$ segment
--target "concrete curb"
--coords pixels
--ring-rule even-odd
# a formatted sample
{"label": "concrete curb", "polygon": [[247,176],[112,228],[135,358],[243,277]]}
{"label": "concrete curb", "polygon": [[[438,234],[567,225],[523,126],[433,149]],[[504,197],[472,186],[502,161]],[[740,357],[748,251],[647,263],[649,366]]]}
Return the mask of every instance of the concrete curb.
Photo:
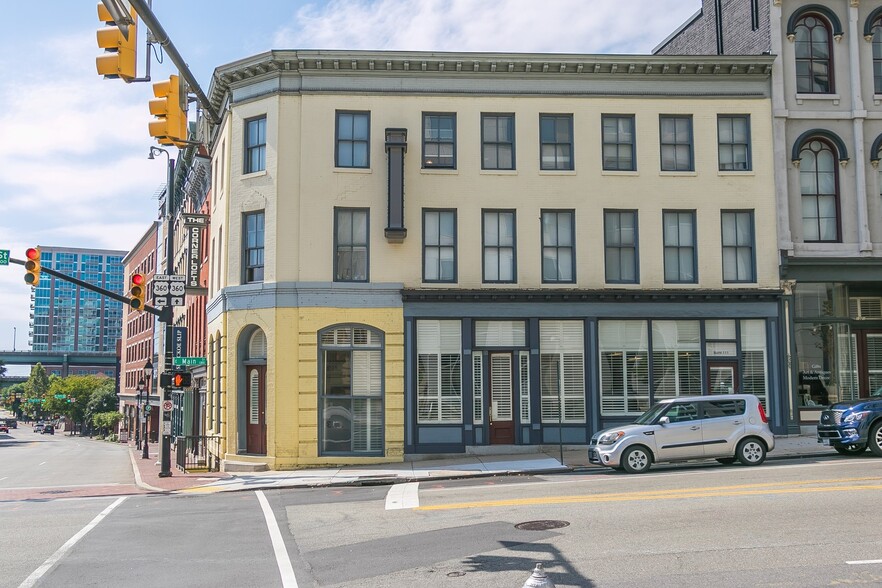
{"label": "concrete curb", "polygon": [[140,488],[154,492],[164,493],[168,493],[170,490],[161,489],[146,483],[142,480],[138,466],[133,453],[130,448],[128,451],[132,465],[135,479],[135,484]]}

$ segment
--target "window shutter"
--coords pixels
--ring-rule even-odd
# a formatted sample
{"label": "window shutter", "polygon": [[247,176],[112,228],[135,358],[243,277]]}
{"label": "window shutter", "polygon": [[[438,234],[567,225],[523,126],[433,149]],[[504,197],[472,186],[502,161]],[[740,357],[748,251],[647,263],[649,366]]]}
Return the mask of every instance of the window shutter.
{"label": "window shutter", "polygon": [[484,419],[483,386],[483,354],[479,352],[474,352],[472,357],[473,363],[473,423],[478,424],[483,423]]}
{"label": "window shutter", "polygon": [[257,330],[252,336],[249,342],[249,359],[265,359],[267,356],[267,342],[265,334],[262,330]]}
{"label": "window shutter", "polygon": [[585,408],[584,365],[583,353],[568,353],[563,355],[562,367],[563,371],[562,381],[563,385],[563,400],[564,406],[563,421],[571,423],[578,422],[585,422]]}
{"label": "window shutter", "polygon": [[352,394],[358,396],[380,396],[382,392],[382,353],[378,350],[365,351],[363,350],[354,350],[352,353]]}
{"label": "window shutter", "polygon": [[520,420],[522,424],[528,424],[531,422],[530,399],[529,364],[529,352],[525,351],[521,351],[518,355],[519,361],[520,402]]}

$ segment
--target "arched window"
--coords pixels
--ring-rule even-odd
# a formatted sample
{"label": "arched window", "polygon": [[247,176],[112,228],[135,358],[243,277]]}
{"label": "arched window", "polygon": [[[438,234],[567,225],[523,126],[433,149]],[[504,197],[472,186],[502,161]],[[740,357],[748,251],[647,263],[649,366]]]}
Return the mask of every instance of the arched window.
{"label": "arched window", "polygon": [[797,21],[794,28],[795,58],[796,71],[797,93],[818,94],[825,94],[834,92],[831,35],[830,25],[826,21],[816,14],[807,14]]}
{"label": "arched window", "polygon": [[799,169],[802,207],[803,238],[804,242],[839,242],[839,187],[838,183],[837,156],[833,146],[825,140],[812,138],[802,144],[799,155],[800,159]]}
{"label": "arched window", "polygon": [[350,455],[383,455],[384,439],[384,403],[383,336],[380,331],[359,325],[332,327],[319,333],[319,430],[321,455],[345,454]]}
{"label": "arched window", "polygon": [[874,94],[882,94],[882,15],[874,20],[871,27],[872,37],[873,72],[874,78]]}

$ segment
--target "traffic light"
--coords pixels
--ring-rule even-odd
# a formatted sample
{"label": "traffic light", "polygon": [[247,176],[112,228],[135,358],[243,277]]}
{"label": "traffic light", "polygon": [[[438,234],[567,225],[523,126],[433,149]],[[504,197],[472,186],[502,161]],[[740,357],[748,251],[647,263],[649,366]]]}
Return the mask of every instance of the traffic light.
{"label": "traffic light", "polygon": [[182,85],[178,75],[171,75],[168,80],[158,82],[153,84],[153,91],[156,98],[149,101],[149,112],[158,118],[149,123],[149,133],[162,145],[173,145],[186,142],[187,138],[187,93],[185,88],[182,93]]}
{"label": "traffic light", "polygon": [[27,260],[25,264],[26,273],[24,279],[27,284],[33,287],[39,286],[39,284],[41,269],[41,255],[39,247],[35,247],[31,248],[28,248],[25,253]]}
{"label": "traffic light", "polygon": [[129,293],[131,298],[129,302],[131,309],[142,311],[145,304],[145,293],[146,279],[143,273],[133,273],[130,278],[130,288]]}
{"label": "traffic light", "polygon": [[160,374],[160,386],[164,388],[170,387],[177,388],[186,388],[192,386],[192,374],[189,372],[165,372]]}
{"label": "traffic light", "polygon": [[[105,23],[105,27],[97,30],[97,37],[98,47],[104,49],[104,53],[96,58],[97,72],[107,78],[121,78],[129,83],[136,76],[137,13],[132,8],[129,12],[131,23],[122,22],[125,18],[125,7],[121,5],[115,7],[116,11],[120,12],[120,22],[116,21],[110,11],[104,3],[98,3],[97,7],[99,20]],[[109,2],[113,6],[119,3]]]}

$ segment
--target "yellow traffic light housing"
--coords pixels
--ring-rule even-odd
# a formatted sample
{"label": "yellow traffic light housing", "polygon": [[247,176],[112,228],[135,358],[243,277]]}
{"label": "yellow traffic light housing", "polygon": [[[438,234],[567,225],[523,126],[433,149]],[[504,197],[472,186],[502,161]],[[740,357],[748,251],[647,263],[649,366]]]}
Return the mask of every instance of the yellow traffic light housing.
{"label": "yellow traffic light housing", "polygon": [[130,288],[129,292],[130,296],[130,300],[129,304],[132,309],[142,311],[145,305],[146,285],[146,279],[143,273],[133,273],[130,278]]}
{"label": "yellow traffic light housing", "polygon": [[158,82],[153,84],[153,91],[156,98],[149,101],[149,110],[157,119],[150,122],[149,127],[150,135],[163,145],[173,145],[184,144],[187,140],[187,97],[185,88],[183,92],[179,76],[171,75],[168,80]]}
{"label": "yellow traffic light housing", "polygon": [[137,14],[133,8],[130,12],[133,23],[127,26],[117,24],[103,3],[98,3],[97,7],[99,20],[105,23],[105,26],[97,31],[97,40],[99,48],[105,49],[104,54],[97,57],[96,62],[98,74],[108,78],[121,78],[128,83],[136,77]]}
{"label": "yellow traffic light housing", "polygon": [[27,284],[33,287],[39,286],[39,284],[41,269],[41,255],[39,246],[32,248],[27,248],[25,255],[27,259],[25,265],[26,273],[24,279]]}

